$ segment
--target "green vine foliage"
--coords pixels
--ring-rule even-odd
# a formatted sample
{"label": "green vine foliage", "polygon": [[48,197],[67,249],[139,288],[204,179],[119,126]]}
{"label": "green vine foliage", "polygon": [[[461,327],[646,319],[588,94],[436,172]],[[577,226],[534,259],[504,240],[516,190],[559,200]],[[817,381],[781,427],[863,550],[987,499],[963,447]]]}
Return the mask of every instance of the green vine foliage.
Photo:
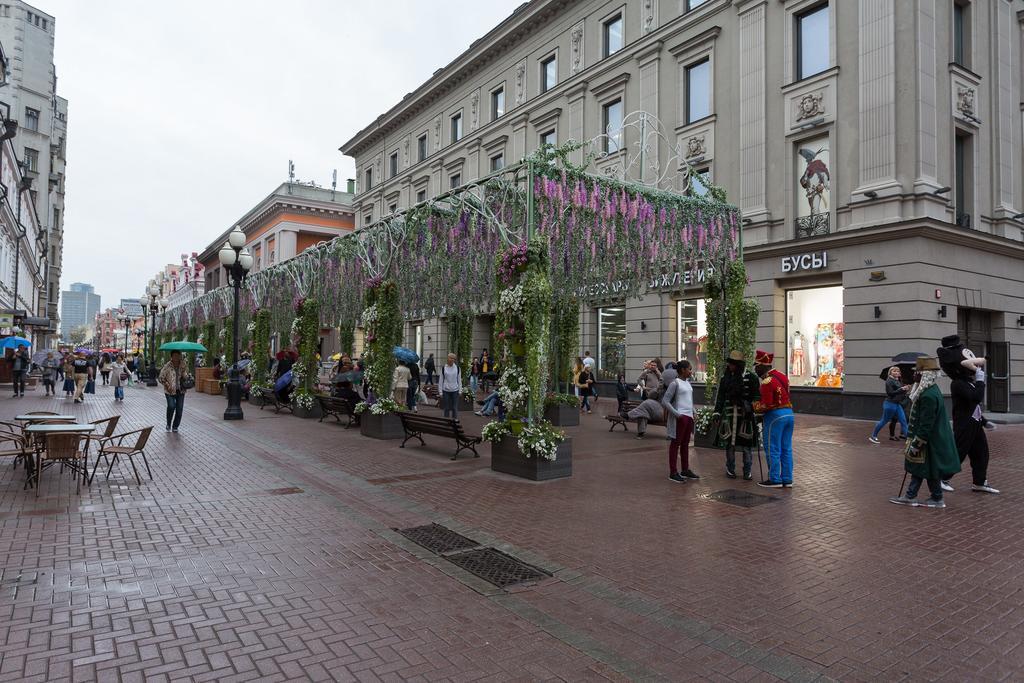
{"label": "green vine foliage", "polygon": [[366,329],[366,349],[364,355],[364,361],[368,377],[367,380],[377,399],[389,396],[395,361],[393,351],[394,347],[401,343],[403,322],[399,305],[398,288],[392,280],[386,280],[367,289],[366,297],[367,309],[373,308],[376,312],[375,320]]}
{"label": "green vine foliage", "polygon": [[339,327],[339,341],[340,351],[344,354],[353,354],[355,345],[355,330],[354,325],[349,322],[344,322]]}
{"label": "green vine foliage", "polygon": [[317,362],[316,357],[319,340],[319,303],[314,299],[306,299],[300,305],[297,313],[298,325],[298,350],[299,358],[305,368],[302,388],[307,392],[312,392],[317,378]]}
{"label": "green vine foliage", "polygon": [[[197,341],[198,332],[195,325],[191,325],[187,328],[186,335],[186,340],[193,342]],[[196,361],[197,353],[191,353],[187,355],[189,359],[190,372],[194,375],[196,367]]]}
{"label": "green vine foliage", "polygon": [[269,355],[270,341],[270,322],[271,316],[269,311],[262,309],[255,314],[255,326],[253,337],[254,380],[257,386],[263,386],[267,381],[267,360]]}
{"label": "green vine foliage", "polygon": [[744,299],[744,292],[747,282],[745,267],[741,260],[730,261],[724,272],[717,271],[706,279],[704,288],[708,338],[707,353],[708,385],[716,385],[724,370],[724,358],[731,350],[739,350],[748,360],[753,358],[758,320],[760,309],[755,299]]}
{"label": "green vine foliage", "polygon": [[467,311],[459,311],[449,316],[447,327],[450,351],[456,354],[457,362],[461,370],[461,374],[464,379],[468,377],[470,370],[472,347],[472,340],[473,314]]}
{"label": "green vine foliage", "polygon": [[579,329],[579,302],[575,299],[555,301],[552,311],[551,346],[552,350],[549,373],[558,381],[570,382],[573,360],[573,355],[578,347]]}
{"label": "green vine foliage", "polygon": [[221,320],[222,328],[225,332],[220,350],[226,364],[231,365],[235,360],[233,357],[233,326],[231,316]]}
{"label": "green vine foliage", "polygon": [[216,356],[216,334],[214,321],[206,321],[203,327],[203,343],[208,351],[204,357],[204,362],[207,367],[213,367],[214,359]]}

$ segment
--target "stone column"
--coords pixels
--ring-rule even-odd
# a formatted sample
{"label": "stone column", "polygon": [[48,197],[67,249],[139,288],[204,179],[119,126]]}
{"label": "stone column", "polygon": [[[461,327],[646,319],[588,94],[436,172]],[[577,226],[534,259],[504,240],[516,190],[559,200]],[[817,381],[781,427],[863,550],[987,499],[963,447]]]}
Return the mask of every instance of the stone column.
{"label": "stone column", "polygon": [[645,159],[644,167],[639,170],[639,177],[644,184],[654,184],[658,179],[661,167],[659,159],[662,149],[667,143],[658,136],[659,116],[659,76],[660,56],[662,45],[662,41],[654,41],[651,45],[635,56],[640,70],[640,90],[639,109],[651,115],[653,119],[650,123],[650,129],[645,133],[658,143],[651,146],[650,151],[651,158]]}
{"label": "stone column", "polygon": [[[584,119],[585,99],[587,91],[588,83],[585,80],[566,92],[569,103],[567,125],[559,127],[557,144],[563,144],[570,139],[581,142],[585,139]],[[584,150],[578,149],[570,153],[570,160],[576,164],[582,164]]]}
{"label": "stone column", "polygon": [[859,7],[859,59],[858,63],[859,85],[859,187],[853,194],[862,193],[867,190],[876,190],[879,195],[900,193],[899,184],[896,178],[895,111],[895,13],[894,0],[861,0]]}
{"label": "stone column", "polygon": [[744,217],[756,223],[770,219],[766,203],[766,101],[765,97],[766,79],[765,67],[766,57],[765,22],[766,0],[748,6],[739,17],[739,114],[740,180],[739,205]]}

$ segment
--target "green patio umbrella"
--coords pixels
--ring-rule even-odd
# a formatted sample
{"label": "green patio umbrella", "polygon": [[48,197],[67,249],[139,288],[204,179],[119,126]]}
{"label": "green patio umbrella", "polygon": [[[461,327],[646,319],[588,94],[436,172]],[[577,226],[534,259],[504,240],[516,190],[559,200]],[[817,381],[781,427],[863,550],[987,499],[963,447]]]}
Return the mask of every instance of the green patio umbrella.
{"label": "green patio umbrella", "polygon": [[194,342],[181,340],[183,341],[173,341],[167,342],[161,345],[158,350],[161,351],[190,351],[206,353],[209,350],[201,344]]}

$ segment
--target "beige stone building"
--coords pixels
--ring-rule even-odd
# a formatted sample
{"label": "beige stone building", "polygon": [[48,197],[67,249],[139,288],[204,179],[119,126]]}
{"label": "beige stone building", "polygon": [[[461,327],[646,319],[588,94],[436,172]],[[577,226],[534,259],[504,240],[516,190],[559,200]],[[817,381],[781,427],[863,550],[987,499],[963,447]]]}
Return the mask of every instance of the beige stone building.
{"label": "beige stone building", "polygon": [[[745,258],[751,280],[748,292],[762,307],[757,343],[775,352],[777,366],[790,374],[798,410],[859,416],[876,415],[883,386],[878,374],[894,352],[933,352],[941,336],[959,333],[975,351],[990,358],[989,411],[1024,410],[1024,3],[1008,0],[639,0],[588,1],[534,0],[523,6],[340,148],[355,159],[359,185],[353,204],[359,226],[487,174],[549,143],[594,140],[594,172],[619,174],[680,191],[702,192],[703,177],[724,188],[744,215]],[[594,351],[603,380],[623,371],[633,380],[646,357],[687,357],[702,371],[705,328],[699,275],[689,273],[659,284],[654,293],[625,301],[596,290],[583,308],[581,348]],[[409,321],[409,342],[435,354],[447,352],[443,321]],[[488,319],[481,315],[475,352],[488,345]]]}

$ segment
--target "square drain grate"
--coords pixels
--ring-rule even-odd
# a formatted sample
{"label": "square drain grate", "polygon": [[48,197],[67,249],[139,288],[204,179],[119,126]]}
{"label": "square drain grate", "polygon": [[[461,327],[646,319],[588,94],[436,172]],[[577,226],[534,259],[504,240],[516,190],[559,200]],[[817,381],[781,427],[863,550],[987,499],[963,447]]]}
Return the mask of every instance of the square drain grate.
{"label": "square drain grate", "polygon": [[464,552],[446,557],[447,560],[484,580],[502,588],[514,584],[543,579],[551,575],[545,572],[492,548]]}
{"label": "square drain grate", "polygon": [[443,526],[435,523],[423,526],[394,530],[421,546],[438,554],[442,554],[478,547],[478,543]]}
{"label": "square drain grate", "polygon": [[739,507],[750,508],[780,500],[776,497],[756,494],[745,491],[733,489],[728,489],[704,495],[704,497],[709,500],[725,503]]}

